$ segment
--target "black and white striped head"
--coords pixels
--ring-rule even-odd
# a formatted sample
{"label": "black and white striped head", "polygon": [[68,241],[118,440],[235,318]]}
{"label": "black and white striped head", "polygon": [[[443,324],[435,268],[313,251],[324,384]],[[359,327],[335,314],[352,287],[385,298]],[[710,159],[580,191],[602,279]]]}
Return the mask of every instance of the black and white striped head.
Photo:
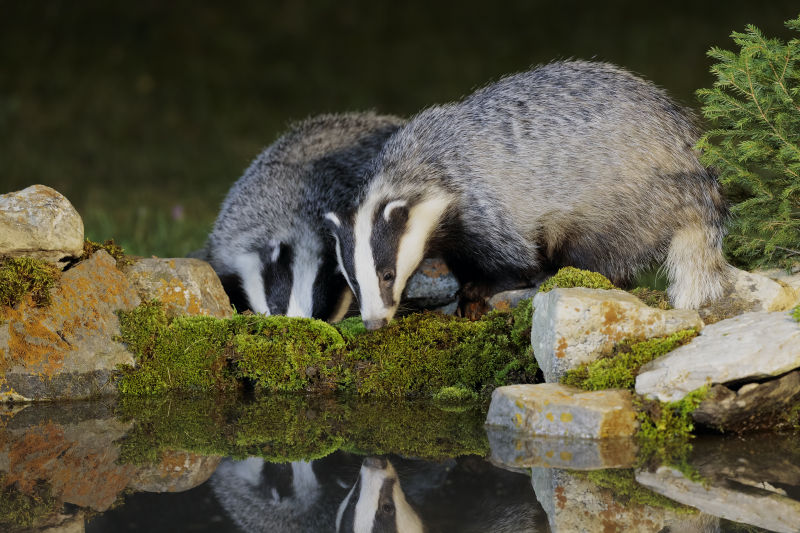
{"label": "black and white striped head", "polygon": [[233,259],[233,265],[238,277],[240,296],[236,302],[231,290],[232,302],[239,309],[246,309],[268,315],[284,315],[296,317],[310,317],[335,320],[340,319],[350,302],[350,296],[334,256],[326,256],[315,242],[297,240],[285,242],[274,239],[261,248],[248,253],[238,254]]}
{"label": "black and white striped head", "polygon": [[387,459],[378,457],[365,457],[357,481],[339,507],[336,518],[336,533],[366,533],[393,532],[422,533],[424,528],[420,517],[407,500],[400,485],[400,480],[394,467]]}
{"label": "black and white striped head", "polygon": [[424,257],[429,238],[437,227],[450,202],[449,198],[437,196],[412,200],[405,198],[391,198],[380,200],[368,196],[349,219],[329,212],[325,217],[336,240],[336,250],[339,264],[347,282],[358,300],[362,319],[367,329],[374,330],[386,325],[395,315],[408,279],[418,267]]}

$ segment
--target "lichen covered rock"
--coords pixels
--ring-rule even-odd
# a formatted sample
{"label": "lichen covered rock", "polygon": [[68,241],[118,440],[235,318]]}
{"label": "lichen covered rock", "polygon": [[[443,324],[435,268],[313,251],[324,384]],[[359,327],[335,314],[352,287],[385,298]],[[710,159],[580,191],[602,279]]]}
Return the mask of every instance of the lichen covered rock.
{"label": "lichen covered rock", "polygon": [[584,288],[559,288],[546,292],[538,292],[533,301],[534,309],[531,336],[534,353],[548,383],[558,382],[567,371],[594,360],[611,351],[615,344],[625,339],[639,340],[672,334],[678,331],[692,328],[699,330],[703,325],[697,312],[692,310],[665,310],[649,307],[637,298],[626,292],[617,290],[600,290]]}
{"label": "lichen covered rock", "polygon": [[0,326],[0,401],[13,399],[18,401],[65,398],[73,399],[115,393],[110,381],[112,373],[119,364],[133,364],[133,357],[123,344],[113,339],[119,334],[119,320],[115,311],[132,309],[140,303],[136,293],[108,254],[101,251],[62,274],[60,281],[50,292],[50,306],[38,307],[33,300],[27,299],[15,306],[2,308]]}
{"label": "lichen covered rock", "polygon": [[20,191],[0,195],[0,257],[12,257],[27,256],[45,260],[54,263],[58,263],[70,258],[79,258],[83,250],[84,230],[82,219],[69,201],[56,191],[43,185],[34,185]]}
{"label": "lichen covered rock", "polygon": [[191,315],[205,315],[217,317],[230,317],[233,313],[232,307],[219,279],[210,265],[198,259],[182,258],[143,258],[123,268],[124,273],[137,292],[142,301],[157,300],[163,303],[168,316]]}
{"label": "lichen covered rock", "polygon": [[433,308],[443,306],[455,301],[459,286],[458,282],[442,259],[438,258],[425,258],[415,273],[409,279],[404,294],[404,303],[410,305],[421,308]]}
{"label": "lichen covered rock", "polygon": [[530,435],[587,438],[631,437],[636,429],[636,417],[630,392],[625,390],[613,390],[590,392],[558,384],[538,384],[534,385],[513,385],[499,388],[494,391],[486,421],[486,425],[505,427]]}

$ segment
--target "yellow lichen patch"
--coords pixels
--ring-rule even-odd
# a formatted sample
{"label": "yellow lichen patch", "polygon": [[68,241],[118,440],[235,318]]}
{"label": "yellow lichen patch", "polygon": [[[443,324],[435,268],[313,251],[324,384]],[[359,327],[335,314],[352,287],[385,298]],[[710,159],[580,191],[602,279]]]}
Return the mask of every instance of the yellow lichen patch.
{"label": "yellow lichen patch", "polygon": [[573,420],[573,416],[570,412],[565,412],[561,414],[560,418],[562,423],[568,423],[572,421]]}
{"label": "yellow lichen patch", "polygon": [[168,280],[163,279],[159,280],[159,285],[156,289],[156,298],[164,304],[166,308],[179,314],[197,315],[200,314],[208,314],[201,301],[192,291],[188,289],[180,279],[176,278]]}
{"label": "yellow lichen patch", "polygon": [[515,423],[518,427],[522,425],[522,417],[520,413],[516,413],[515,416]]}
{"label": "yellow lichen patch", "polygon": [[555,418],[552,412],[548,412],[545,416],[549,422],[550,421],[553,422]]}
{"label": "yellow lichen patch", "polygon": [[561,358],[565,357],[565,353],[568,346],[567,341],[565,337],[561,337],[556,348],[555,354],[557,358]]}
{"label": "yellow lichen patch", "polygon": [[562,451],[561,453],[560,451],[560,459],[563,461],[568,462],[572,460],[572,455],[570,452],[566,451]]}

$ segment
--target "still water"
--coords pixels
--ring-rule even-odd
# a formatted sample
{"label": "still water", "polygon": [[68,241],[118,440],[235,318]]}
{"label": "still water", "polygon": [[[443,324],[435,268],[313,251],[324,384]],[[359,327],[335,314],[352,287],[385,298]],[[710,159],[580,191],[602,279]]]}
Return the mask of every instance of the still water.
{"label": "still water", "polygon": [[667,463],[643,457],[635,441],[575,441],[528,438],[484,427],[484,407],[447,408],[422,402],[393,402],[325,397],[272,396],[266,397],[166,398],[5,407],[0,418],[0,531],[51,532],[186,531],[241,532],[358,530],[363,526],[397,526],[400,531],[603,531],[702,532],[731,531],[800,531],[800,442],[798,435],[702,436],[694,440],[691,452]]}

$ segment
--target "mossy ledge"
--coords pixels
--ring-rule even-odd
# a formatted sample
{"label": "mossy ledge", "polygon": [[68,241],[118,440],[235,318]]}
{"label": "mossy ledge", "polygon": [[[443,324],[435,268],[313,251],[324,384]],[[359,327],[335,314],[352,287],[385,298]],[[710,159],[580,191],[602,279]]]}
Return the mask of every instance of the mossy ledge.
{"label": "mossy ledge", "polygon": [[414,314],[397,320],[375,332],[367,332],[353,318],[333,326],[319,320],[243,314],[224,319],[201,316],[168,319],[158,301],[145,302],[133,311],[120,313],[121,339],[136,356],[137,367],[121,369],[118,383],[121,394],[143,395],[174,391],[187,392],[236,389],[242,382],[252,383],[258,390],[287,392],[302,391],[334,391],[397,397],[431,397],[445,387],[455,387],[484,394],[501,385],[534,381],[538,369],[530,347],[531,302],[527,300],[509,312],[495,311],[476,321],[433,313]]}
{"label": "mossy ledge", "polygon": [[[585,288],[607,290],[620,289],[607,278],[599,273],[572,267],[563,267],[555,274],[542,283],[539,292],[545,293],[557,288]],[[672,309],[666,291],[644,287],[635,287],[627,292],[638,298],[648,306],[665,310]]]}
{"label": "mossy ledge", "polygon": [[2,307],[13,307],[29,296],[34,305],[43,307],[50,304],[50,289],[55,286],[60,276],[59,268],[45,261],[29,257],[18,257],[16,258],[0,259],[0,315],[2,315]]}

